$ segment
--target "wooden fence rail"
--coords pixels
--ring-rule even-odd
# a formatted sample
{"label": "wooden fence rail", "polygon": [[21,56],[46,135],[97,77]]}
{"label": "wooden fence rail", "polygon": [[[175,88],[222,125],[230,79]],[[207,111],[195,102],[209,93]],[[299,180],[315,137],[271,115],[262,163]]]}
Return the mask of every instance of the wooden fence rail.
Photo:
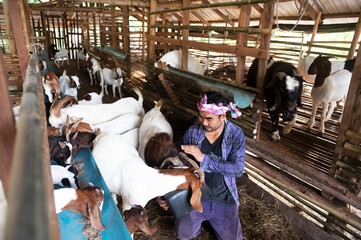
{"label": "wooden fence rail", "polygon": [[42,93],[40,75],[37,66],[38,61],[37,52],[32,51],[36,53],[30,57],[26,73],[26,78],[23,87],[24,88],[19,119],[17,125],[14,153],[11,170],[8,204],[8,209],[4,239],[35,239],[40,240],[55,239],[59,239],[57,220],[55,212],[52,188],[48,186],[51,184],[49,155],[44,154],[43,148],[44,140],[47,144],[47,139],[44,139],[44,119],[40,113],[39,107],[43,103],[38,99],[44,97],[38,95]]}

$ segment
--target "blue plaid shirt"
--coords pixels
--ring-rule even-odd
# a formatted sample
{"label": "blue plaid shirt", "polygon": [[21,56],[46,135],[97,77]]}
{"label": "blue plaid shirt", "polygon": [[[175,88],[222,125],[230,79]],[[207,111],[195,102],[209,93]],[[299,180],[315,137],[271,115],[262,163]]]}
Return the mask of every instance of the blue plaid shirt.
{"label": "blue plaid shirt", "polygon": [[[243,173],[245,162],[245,141],[243,132],[240,127],[226,120],[224,136],[221,147],[222,149],[222,157],[217,156],[213,153],[209,154],[204,154],[204,158],[199,167],[206,172],[218,173],[223,175],[227,186],[238,206],[239,206],[239,200],[235,178],[240,177]],[[196,145],[201,150],[201,144],[205,137],[205,133],[203,125],[199,122],[197,122],[189,128],[183,137],[183,145]]]}

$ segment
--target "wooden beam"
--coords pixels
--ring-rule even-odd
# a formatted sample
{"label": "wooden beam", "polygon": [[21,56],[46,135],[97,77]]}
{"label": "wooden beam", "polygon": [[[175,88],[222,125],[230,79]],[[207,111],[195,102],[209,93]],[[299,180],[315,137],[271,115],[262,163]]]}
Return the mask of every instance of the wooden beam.
{"label": "wooden beam", "polygon": [[[265,3],[261,17],[260,24],[260,28],[265,29],[272,29],[274,14],[274,7],[275,3]],[[257,74],[257,87],[258,89],[262,89],[262,93],[258,94],[258,98],[261,99],[260,105],[260,109],[262,109],[263,90],[264,84],[264,79],[266,75],[267,67],[268,60],[264,59],[260,59],[259,62]],[[270,44],[271,35],[262,34],[261,36],[259,48],[265,50],[269,50]],[[257,120],[261,123],[262,121],[262,111],[259,111],[261,112],[257,114]],[[258,125],[257,134],[257,138],[258,140],[260,136],[261,126],[261,124]]]}
{"label": "wooden beam", "polygon": [[[234,27],[234,22],[225,15],[218,9],[212,9],[213,11],[214,12],[219,16],[225,21],[233,27]],[[203,0],[201,1],[205,4],[209,4],[211,3],[207,0]]]}
{"label": "wooden beam", "polygon": [[28,1],[23,0],[19,0],[20,14],[21,12],[22,21],[24,28],[24,35],[26,46],[26,48],[29,48],[30,46],[31,28],[30,21],[30,13]]}
{"label": "wooden beam", "polygon": [[307,8],[305,14],[306,14],[314,20],[316,21],[318,15],[318,11],[316,11],[313,7],[308,1],[298,0],[297,0],[300,4],[304,4],[303,5],[302,7],[306,7],[306,3],[307,4]]}
{"label": "wooden beam", "polygon": [[0,49],[0,102],[1,100],[0,109],[1,112],[0,117],[0,128],[2,141],[1,139],[0,144],[0,177],[6,198],[8,196],[10,176],[10,172],[12,164],[14,144],[15,144],[15,125],[13,113],[10,100],[7,79],[7,71],[5,70],[2,51]]}
{"label": "wooden beam", "polygon": [[[123,1],[115,0],[86,0],[86,2],[95,3],[100,3],[114,5],[120,6],[118,5],[124,5],[140,7],[149,7],[152,5],[148,3],[150,2],[149,1],[133,0],[121,0]],[[83,0],[73,0],[73,2],[77,2],[82,3],[85,1]]]}
{"label": "wooden beam", "polygon": [[[336,163],[339,158],[340,154],[344,152],[343,147],[346,140],[346,134],[347,130],[352,129],[353,123],[355,119],[354,120],[354,115],[358,113],[359,107],[358,105],[361,94],[360,90],[361,88],[361,47],[359,47],[355,65],[352,75],[351,81],[350,85],[349,90],[343,111],[344,113],[340,127],[337,142],[334,153],[331,166],[330,173],[329,175],[333,177],[336,171]],[[359,129],[354,129],[352,130],[359,131]]]}
{"label": "wooden beam", "polygon": [[16,52],[16,46],[13,31],[13,25],[12,27],[9,5],[9,0],[4,0],[2,5],[4,14],[5,24],[7,36],[9,37],[8,41],[9,47],[9,51],[15,54]]}
{"label": "wooden beam", "polygon": [[235,54],[243,56],[251,56],[257,58],[264,59],[268,59],[270,58],[270,54],[268,49],[263,49],[243,47],[232,46],[224,44],[217,44],[205,43],[194,41],[190,41],[175,39],[161,37],[155,36],[148,36],[148,40],[150,40],[163,43],[168,43],[175,46],[186,46],[188,47],[205,51],[212,51],[226,53]]}
{"label": "wooden beam", "polygon": [[248,0],[246,1],[226,2],[217,3],[209,4],[201,4],[184,7],[168,9],[160,11],[156,11],[148,13],[151,14],[160,14],[164,13],[175,12],[191,10],[191,11],[203,9],[209,9],[223,7],[231,7],[244,5],[260,3],[264,3],[274,2],[274,0]]}
{"label": "wooden beam", "polygon": [[[188,52],[189,46],[185,45],[183,46],[182,47],[182,69],[186,71],[188,70]],[[183,26],[188,26],[189,24],[189,10],[187,10],[183,12]],[[183,29],[182,32],[182,40],[184,41],[188,41],[189,34],[189,30],[187,29]],[[190,0],[183,0],[183,7],[189,7],[190,5]]]}
{"label": "wooden beam", "polygon": [[[323,12],[318,12],[317,15],[314,26],[313,31],[310,42],[310,44],[312,44],[314,40],[317,33],[318,28],[322,13]],[[306,55],[310,55],[310,52],[312,48],[312,46],[309,46],[308,50],[308,54]]]}
{"label": "wooden beam", "polygon": [[[149,42],[148,43],[148,59],[152,61],[154,61],[156,60],[155,55],[155,42],[150,38],[148,38]],[[150,10],[151,12],[157,10],[157,0],[151,0],[150,5],[151,3]],[[154,25],[156,22],[156,15],[152,15],[150,16],[148,15],[150,25]],[[148,29],[149,35],[147,36],[151,37],[155,36],[155,29],[153,28]]]}
{"label": "wooden beam", "polygon": [[355,50],[356,52],[357,44],[358,44],[361,33],[361,12],[357,23],[355,30],[352,42],[350,48],[347,58],[348,61],[354,57]]}
{"label": "wooden beam", "polygon": [[26,71],[28,63],[28,51],[25,44],[25,38],[23,32],[23,28],[20,14],[20,10],[19,5],[17,1],[13,1],[5,0],[4,2],[8,1],[8,4],[10,12],[11,22],[13,29],[16,46],[16,52],[19,58],[20,68],[22,74],[22,78],[24,82],[25,81]]}
{"label": "wooden beam", "polygon": [[204,24],[208,26],[212,25],[206,20],[197,12],[193,11],[192,14],[193,15],[197,18]]}
{"label": "wooden beam", "polygon": [[[250,21],[251,5],[242,5],[240,9],[239,20],[238,27],[245,27],[245,28],[249,27]],[[236,83],[239,84],[243,84],[244,80],[244,74],[246,57],[237,55],[236,79]],[[240,47],[247,47],[247,42],[248,34],[246,33],[239,33],[237,46]]]}
{"label": "wooden beam", "polygon": [[259,4],[252,4],[251,6],[260,13],[262,13],[263,9]]}

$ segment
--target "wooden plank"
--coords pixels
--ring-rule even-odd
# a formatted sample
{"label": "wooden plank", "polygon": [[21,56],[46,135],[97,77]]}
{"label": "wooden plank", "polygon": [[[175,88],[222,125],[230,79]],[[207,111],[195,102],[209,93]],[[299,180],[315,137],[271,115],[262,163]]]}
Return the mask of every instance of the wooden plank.
{"label": "wooden plank", "polygon": [[[318,28],[319,23],[321,18],[322,12],[318,12],[317,15],[316,19],[315,20],[314,26],[312,34],[311,39],[309,43],[312,44],[316,36]],[[310,54],[312,47],[313,46],[309,46],[308,50],[308,54],[306,55],[310,55]]]}
{"label": "wooden plank", "polygon": [[192,12],[192,16],[193,15],[197,18],[204,24],[208,26],[212,25],[206,20],[197,12],[193,11],[195,12]]}
{"label": "wooden plank", "polygon": [[[251,5],[244,5],[240,7],[239,22],[238,27],[243,27],[248,28],[250,23],[250,22]],[[243,84],[244,80],[244,75],[246,59],[246,56],[241,56],[237,55],[237,60],[236,77],[236,83],[239,84]],[[247,47],[247,42],[248,34],[246,33],[239,33],[237,47]]]}
{"label": "wooden plank", "polygon": [[150,36],[149,35],[147,36],[148,40],[150,40],[157,41],[155,42],[169,43],[175,46],[181,46],[185,45],[189,47],[206,51],[208,51],[206,50],[226,53],[237,54],[243,56],[251,56],[257,58],[264,59],[268,59],[270,55],[269,56],[269,51],[266,49],[262,49],[243,47],[232,46],[223,44],[215,44],[205,43],[193,41],[188,41],[175,39],[165,38],[154,36]]}
{"label": "wooden plank", "polygon": [[16,53],[16,46],[13,31],[13,26],[11,22],[10,10],[9,8],[11,7],[9,3],[12,0],[4,0],[2,5],[4,14],[3,14],[5,21],[6,32],[7,34],[10,38],[8,41],[9,49],[10,52],[15,53]]}
{"label": "wooden plank", "polygon": [[[148,59],[152,61],[156,61],[155,54],[155,43],[154,39],[148,38]],[[151,0],[150,3],[150,11],[152,12],[157,10],[157,0]],[[148,14],[149,24],[152,25],[156,24],[156,15],[154,14],[150,16]],[[148,26],[148,32],[149,32],[148,36],[150,37],[154,37],[155,35],[155,30],[154,28],[150,28],[150,30]]]}
{"label": "wooden plank", "polygon": [[349,54],[348,52],[347,60],[349,60],[353,58],[356,50],[357,46],[361,33],[361,12],[357,23],[355,30],[351,46],[350,47]]}
{"label": "wooden plank", "polygon": [[9,7],[11,19],[11,23],[13,28],[14,35],[16,46],[17,54],[19,57],[20,67],[22,74],[22,79],[25,80],[27,66],[28,64],[28,51],[25,44],[26,44],[25,38],[23,32],[23,28],[22,23],[19,6],[16,1],[9,1]]}
{"label": "wooden plank", "polygon": [[6,198],[7,197],[8,199],[10,176],[10,172],[12,164],[14,144],[15,144],[15,125],[14,118],[9,95],[7,79],[8,79],[6,69],[5,71],[2,54],[2,52],[0,49],[0,100],[2,104],[0,104],[0,112],[1,110],[0,119],[0,127],[2,134],[1,133],[0,150],[0,177]]}
{"label": "wooden plank", "polygon": [[[185,45],[183,45],[182,48],[182,69],[187,71],[188,69],[188,59],[189,47]],[[189,24],[189,11],[184,11],[183,14],[183,26],[188,26]],[[183,41],[187,41],[189,37],[189,30],[187,29],[182,29],[182,39]],[[190,4],[190,0],[183,0],[183,7],[188,7]]]}
{"label": "wooden plank", "polygon": [[[272,25],[273,21],[272,22],[274,11],[274,3],[265,3],[261,17],[260,26],[260,28],[265,29],[272,29]],[[260,99],[263,99],[263,93],[264,79],[266,74],[267,68],[267,60],[265,59],[260,59],[259,62],[257,76],[257,85],[256,85],[258,89],[262,89],[262,92],[256,96]],[[270,43],[271,35],[269,35],[263,34],[262,36],[261,34],[260,45],[260,49],[268,50],[270,46]],[[257,134],[257,139],[259,139],[260,134],[260,130],[261,124],[259,124]],[[257,120],[262,121],[261,113],[260,113]],[[260,102],[261,106],[261,110],[262,108],[262,102]]]}
{"label": "wooden plank", "polygon": [[358,111],[358,105],[360,97],[361,79],[361,48],[359,48],[354,69],[352,76],[350,85],[349,90],[343,111],[344,113],[340,127],[336,147],[334,153],[330,172],[330,176],[334,175],[336,171],[336,163],[339,158],[339,156],[342,152],[343,145],[346,139],[346,131],[351,128],[354,120],[354,116]]}

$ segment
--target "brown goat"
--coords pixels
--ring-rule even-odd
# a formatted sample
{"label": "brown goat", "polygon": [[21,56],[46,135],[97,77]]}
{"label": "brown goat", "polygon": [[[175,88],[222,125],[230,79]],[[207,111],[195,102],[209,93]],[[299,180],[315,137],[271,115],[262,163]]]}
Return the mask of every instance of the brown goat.
{"label": "brown goat", "polygon": [[178,152],[178,151],[169,134],[165,133],[161,132],[163,133],[157,133],[155,136],[151,137],[147,144],[145,148],[144,155],[146,164],[151,167],[154,167],[159,168],[161,164],[165,158],[170,157],[177,156]]}
{"label": "brown goat", "polygon": [[82,189],[76,189],[76,199],[69,201],[69,203],[60,210],[67,210],[67,209],[81,212],[85,216],[90,216],[91,226],[96,229],[105,231],[105,227],[101,220],[101,211],[99,207],[103,201],[104,197],[103,192],[99,187],[95,186],[90,186]]}
{"label": "brown goat", "polygon": [[139,230],[143,231],[146,235],[152,236],[157,230],[157,226],[150,227],[148,224],[148,216],[146,211],[143,207],[139,205],[134,205],[131,209],[124,211],[123,216],[124,214],[124,221],[130,234],[132,234],[136,231]]}

